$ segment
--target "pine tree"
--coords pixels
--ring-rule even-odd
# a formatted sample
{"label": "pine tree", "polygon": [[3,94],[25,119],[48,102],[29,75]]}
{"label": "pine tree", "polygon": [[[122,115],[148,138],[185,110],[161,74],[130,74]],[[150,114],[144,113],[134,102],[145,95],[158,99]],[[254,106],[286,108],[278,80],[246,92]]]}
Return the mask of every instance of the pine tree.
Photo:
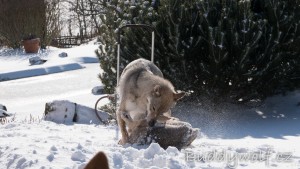
{"label": "pine tree", "polygon": [[[112,92],[116,82],[115,70],[116,60],[116,32],[121,25],[132,23],[153,24],[156,29],[155,54],[155,64],[161,68],[166,78],[172,81],[177,88],[188,90],[193,90],[196,96],[200,94],[221,100],[246,101],[253,99],[261,99],[271,95],[300,87],[299,77],[300,73],[300,31],[298,27],[300,20],[300,2],[296,0],[280,1],[267,1],[259,0],[245,1],[223,0],[192,0],[188,1],[182,0],[162,0],[158,1],[112,1],[106,3],[107,17],[103,17],[103,35],[100,40],[105,46],[106,52],[99,53],[99,58],[104,72],[99,76],[108,91]],[[122,67],[134,59],[142,57],[150,59],[151,34],[144,30],[125,30],[122,34],[121,42],[122,46]]]}
{"label": "pine tree", "polygon": [[[135,2],[125,1],[119,1],[112,1],[104,3],[104,7],[107,12],[100,16],[103,23],[102,24],[99,32],[102,32],[99,37],[98,41],[102,43],[96,53],[100,61],[100,66],[104,71],[98,75],[103,84],[105,84],[105,88],[104,88],[107,93],[114,93],[116,82],[117,76],[116,78],[117,62],[116,58],[117,54],[117,36],[118,28],[126,24],[144,23],[145,24],[153,24],[152,22],[153,18],[157,15],[151,6],[150,1],[139,1]],[[139,29],[133,32],[130,30],[125,30],[125,31],[122,37],[126,37],[121,39],[122,48],[121,57],[121,70],[131,61],[146,55],[150,56],[150,40],[151,33],[146,38],[145,36],[146,30]],[[144,41],[139,44],[139,40]],[[132,38],[125,38],[130,37]]]}

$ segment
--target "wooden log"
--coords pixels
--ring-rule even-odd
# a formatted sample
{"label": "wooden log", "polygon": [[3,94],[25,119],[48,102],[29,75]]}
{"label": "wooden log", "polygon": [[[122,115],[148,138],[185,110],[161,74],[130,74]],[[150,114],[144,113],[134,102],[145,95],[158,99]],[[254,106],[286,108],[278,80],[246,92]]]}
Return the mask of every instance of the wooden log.
{"label": "wooden log", "polygon": [[[58,100],[47,103],[46,102],[44,115],[45,115],[44,119],[48,121],[52,121],[58,123],[62,123],[66,124],[75,122],[80,123],[87,124],[94,123],[99,124],[100,122],[95,113],[94,109],[72,102],[65,100]],[[107,121],[109,117],[108,113],[103,112],[99,112],[99,115],[103,121]]]}

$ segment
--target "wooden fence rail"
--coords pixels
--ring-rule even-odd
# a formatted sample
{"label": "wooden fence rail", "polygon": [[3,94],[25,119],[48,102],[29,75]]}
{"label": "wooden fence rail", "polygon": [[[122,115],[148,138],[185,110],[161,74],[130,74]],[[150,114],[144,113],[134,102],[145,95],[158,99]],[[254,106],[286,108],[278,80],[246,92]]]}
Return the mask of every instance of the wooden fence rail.
{"label": "wooden fence rail", "polygon": [[78,36],[60,36],[60,37],[53,39],[51,43],[51,46],[62,48],[70,48],[74,46],[78,46],[84,43],[85,43],[89,42],[92,38],[93,37],[83,36],[84,37]]}

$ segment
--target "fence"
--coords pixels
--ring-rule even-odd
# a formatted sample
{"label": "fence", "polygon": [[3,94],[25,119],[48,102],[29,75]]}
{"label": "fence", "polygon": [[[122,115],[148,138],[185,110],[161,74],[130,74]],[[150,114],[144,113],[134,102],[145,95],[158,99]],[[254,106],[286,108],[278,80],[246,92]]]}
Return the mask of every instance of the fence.
{"label": "fence", "polygon": [[53,46],[61,48],[70,48],[74,46],[78,46],[84,43],[85,43],[89,42],[92,38],[93,37],[83,36],[60,36],[60,37],[53,39],[51,43],[51,46]]}

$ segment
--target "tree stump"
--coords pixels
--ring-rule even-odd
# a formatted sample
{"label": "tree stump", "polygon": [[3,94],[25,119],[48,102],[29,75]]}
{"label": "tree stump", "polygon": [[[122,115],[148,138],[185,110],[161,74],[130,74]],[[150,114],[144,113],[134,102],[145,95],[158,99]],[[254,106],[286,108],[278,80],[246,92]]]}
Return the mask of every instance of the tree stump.
{"label": "tree stump", "polygon": [[134,143],[141,144],[150,144],[154,142],[158,143],[161,147],[165,149],[170,146],[176,147],[176,148],[180,149],[191,144],[196,138],[198,134],[199,130],[200,129],[194,128],[192,128],[192,127],[189,123],[181,121],[175,118],[170,118],[169,120],[163,121],[157,121],[157,122],[153,127],[149,127],[145,121],[145,123],[143,122],[130,133],[129,138],[129,143],[134,144]]}

